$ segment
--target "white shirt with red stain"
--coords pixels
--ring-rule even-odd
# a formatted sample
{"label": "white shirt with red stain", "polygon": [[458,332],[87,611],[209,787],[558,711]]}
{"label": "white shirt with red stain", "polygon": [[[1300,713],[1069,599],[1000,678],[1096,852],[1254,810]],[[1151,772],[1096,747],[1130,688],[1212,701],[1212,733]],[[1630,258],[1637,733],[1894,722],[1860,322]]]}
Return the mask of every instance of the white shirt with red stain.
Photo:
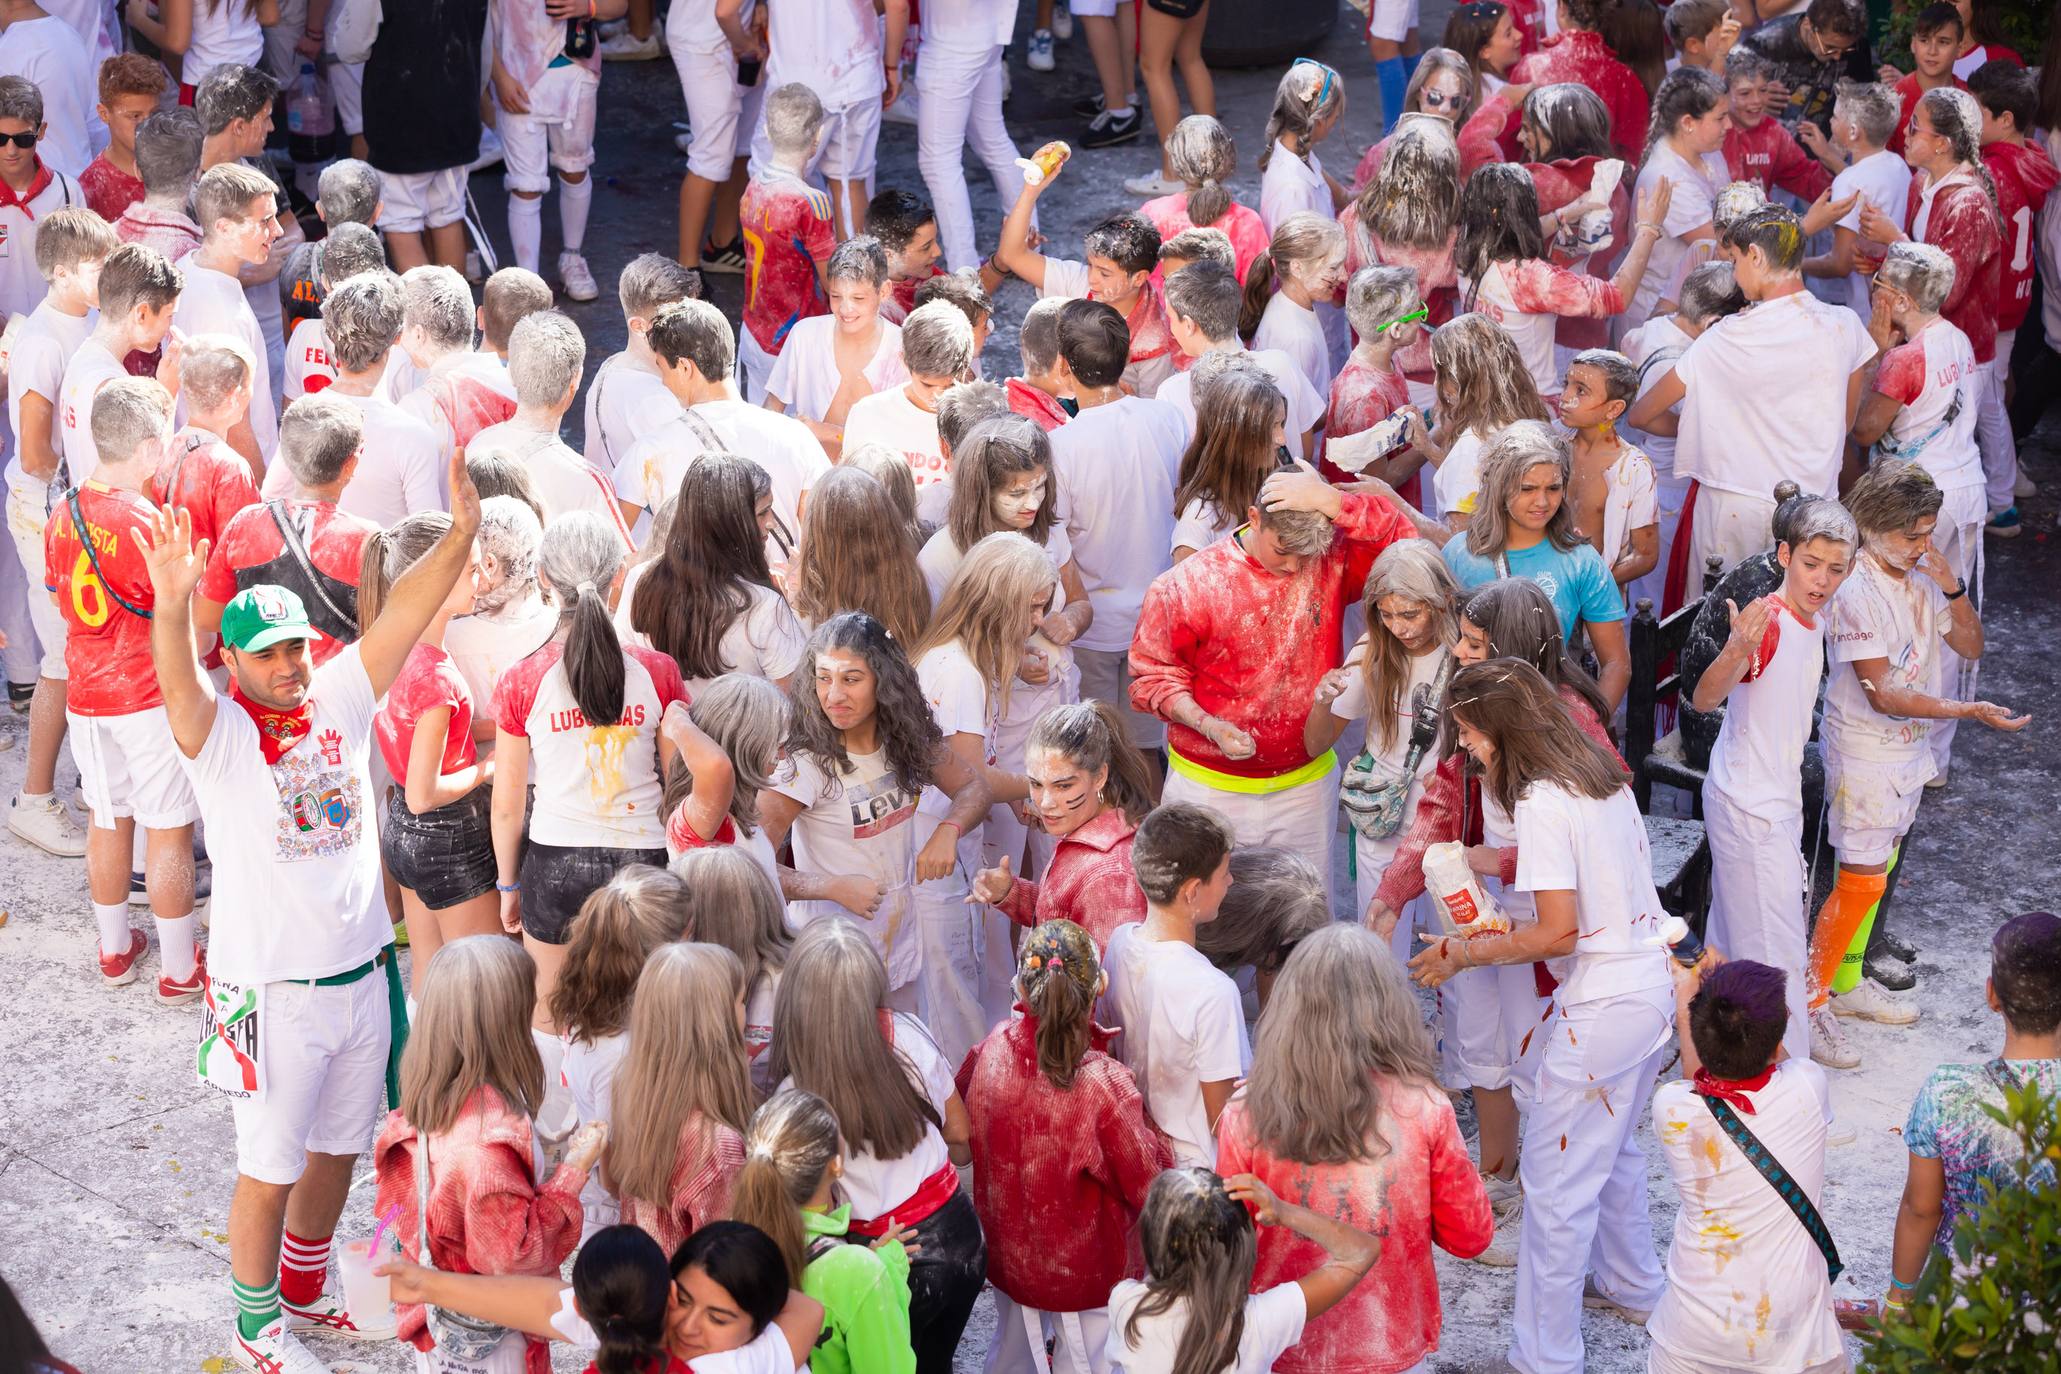
{"label": "white shirt with red stain", "polygon": [[663,652],[634,646],[623,648],[625,676],[622,713],[617,721],[598,725],[589,722],[574,699],[563,661],[564,644],[552,641],[506,672],[495,689],[494,716],[500,730],[529,740],[537,783],[529,836],[539,843],[567,847],[664,848],[664,833],[657,739],[659,723],[668,704],[688,698],[676,664]]}
{"label": "white shirt with red stain", "polygon": [[1941,665],[1941,641],[1950,628],[1949,606],[1935,582],[1916,570],[1899,577],[1885,568],[1872,553],[1863,551],[1826,609],[1826,647],[1831,665],[1821,737],[1827,751],[1908,770],[1896,789],[1904,794],[1931,776],[1930,719],[1893,717],[1880,712],[1852,664],[1880,659],[1889,665],[1883,684],[1891,690],[1938,694]]}
{"label": "white shirt with red stain", "polygon": [[1819,685],[1824,673],[1824,622],[1803,619],[1778,594],[1764,598],[1775,613],[1748,663],[1746,674],[1728,695],[1721,733],[1712,751],[1706,786],[1738,810],[1769,822],[1793,822],[1802,814],[1801,769]]}
{"label": "white shirt with red stain", "polygon": [[1972,345],[1963,332],[1945,318],[1936,318],[1913,338],[1889,351],[1879,365],[1874,382],[1874,391],[1897,400],[1902,406],[1877,444],[1878,452],[1917,463],[1931,474],[1942,491],[1985,484],[1975,432],[1980,402],[1976,387],[1978,369]]}
{"label": "white shirt with red stain", "polygon": [[288,401],[323,390],[337,379],[338,369],[330,353],[324,322],[318,315],[301,320],[295,324],[286,344],[284,363],[283,392]]}
{"label": "white shirt with red stain", "polygon": [[1965,165],[1935,182],[1922,175],[1912,178],[1907,206],[1910,238],[1941,248],[1954,261],[1955,278],[1940,313],[1967,334],[1978,365],[1987,365],[1995,359],[2003,238],[2002,224],[1990,194]]}
{"label": "white shirt with red stain", "polygon": [[429,426],[438,439],[439,471],[441,480],[454,449],[466,446],[479,431],[513,418],[517,402],[506,367],[494,355],[462,349],[435,361],[418,387],[400,399],[400,407]]}
{"label": "white shirt with red stain", "polygon": [[1554,353],[1555,330],[1560,316],[1601,317],[1622,313],[1626,302],[1614,283],[1565,269],[1543,258],[1492,263],[1480,282],[1464,281],[1463,286],[1474,293],[1474,307],[1501,325],[1514,342],[1541,397],[1556,397],[1562,388]]}

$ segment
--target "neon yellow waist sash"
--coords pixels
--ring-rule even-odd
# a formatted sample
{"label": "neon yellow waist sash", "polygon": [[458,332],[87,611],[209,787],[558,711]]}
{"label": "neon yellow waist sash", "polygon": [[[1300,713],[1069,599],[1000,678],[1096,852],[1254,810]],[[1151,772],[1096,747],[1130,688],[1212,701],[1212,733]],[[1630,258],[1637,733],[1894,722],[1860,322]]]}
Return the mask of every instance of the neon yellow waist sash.
{"label": "neon yellow waist sash", "polygon": [[1269,777],[1255,777],[1230,774],[1209,768],[1185,757],[1169,746],[1168,751],[1169,767],[1193,781],[1220,791],[1252,795],[1267,795],[1299,786],[1326,776],[1336,765],[1335,751],[1328,750],[1322,755],[1289,772]]}

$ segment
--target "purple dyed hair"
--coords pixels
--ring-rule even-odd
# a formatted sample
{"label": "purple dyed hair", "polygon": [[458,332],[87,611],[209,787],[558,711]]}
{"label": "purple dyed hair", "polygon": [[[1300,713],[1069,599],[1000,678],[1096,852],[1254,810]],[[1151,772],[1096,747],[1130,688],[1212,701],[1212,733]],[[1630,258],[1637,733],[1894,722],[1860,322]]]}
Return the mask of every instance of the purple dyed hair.
{"label": "purple dyed hair", "polygon": [[1720,1078],[1741,1079],[1756,1076],[1771,1063],[1787,1025],[1786,974],[1778,968],[1748,960],[1735,960],[1724,963],[1704,977],[1690,1005],[1690,1032],[1697,1055],[1709,1071]]}

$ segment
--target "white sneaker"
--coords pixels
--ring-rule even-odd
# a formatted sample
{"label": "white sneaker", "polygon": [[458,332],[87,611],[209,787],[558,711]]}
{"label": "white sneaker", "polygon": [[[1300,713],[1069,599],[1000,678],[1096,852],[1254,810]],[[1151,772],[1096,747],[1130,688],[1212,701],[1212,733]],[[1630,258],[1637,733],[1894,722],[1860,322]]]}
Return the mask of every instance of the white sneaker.
{"label": "white sneaker", "polygon": [[558,273],[563,291],[568,298],[577,302],[591,302],[599,296],[598,285],[584,257],[577,252],[561,252],[558,261]]}
{"label": "white sneaker", "polygon": [[1584,1279],[1583,1305],[1588,1308],[1612,1311],[1636,1325],[1645,1326],[1650,1318],[1652,1309],[1637,1307],[1605,1294],[1596,1285],[1592,1275]]}
{"label": "white sneaker", "polygon": [[1054,35],[1051,30],[1039,29],[1034,31],[1029,40],[1026,52],[1026,64],[1032,71],[1049,72],[1055,70]]}
{"label": "white sneaker", "polygon": [[665,51],[655,24],[653,32],[643,40],[639,40],[625,28],[621,33],[604,39],[599,43],[599,51],[605,61],[634,61],[653,60],[663,55]]}
{"label": "white sneaker", "polygon": [[1842,1069],[1858,1068],[1862,1057],[1847,1038],[1832,1007],[1828,1004],[1811,1012],[1809,1016],[1810,1051],[1812,1060],[1824,1066]]}
{"label": "white sneaker", "polygon": [[681,130],[674,135],[674,143],[678,152],[684,156],[692,152],[693,136],[691,130]]}
{"label": "white sneaker", "polygon": [[1853,1144],[1857,1139],[1857,1130],[1846,1118],[1835,1116],[1827,1125],[1826,1143],[1828,1147],[1841,1147]]}
{"label": "white sneaker", "polygon": [[1509,1220],[1519,1214],[1523,1201],[1523,1192],[1520,1180],[1515,1176],[1505,1179],[1494,1175],[1482,1174],[1481,1178],[1495,1217],[1498,1222]]}
{"label": "white sneaker", "polygon": [[1129,179],[1124,182],[1124,188],[1127,193],[1138,196],[1155,197],[1177,194],[1185,189],[1184,183],[1170,179],[1154,172],[1145,175]]}
{"label": "white sneaker", "polygon": [[1873,979],[1864,978],[1850,992],[1832,995],[1827,1005],[1836,1016],[1869,1021],[1890,1025],[1908,1025],[1920,1020],[1920,1013],[1917,1007],[1897,997]]}
{"label": "white sneaker", "polygon": [[1513,1220],[1498,1225],[1489,1245],[1479,1254],[1473,1257],[1473,1262],[1491,1267],[1514,1268],[1518,1263],[1521,1228],[1517,1222]]}
{"label": "white sneaker", "polygon": [[[2015,480],[2013,492],[2015,499],[2022,501],[2030,499],[2038,494],[2038,487],[2021,469]],[[1058,26],[1056,21],[1054,27],[1056,32]]]}
{"label": "white sneaker", "polygon": [[1053,14],[1051,31],[1054,36],[1063,41],[1071,39],[1074,29],[1074,19],[1068,7],[1064,3],[1055,5]]}
{"label": "white sneaker", "polygon": [[56,856],[71,858],[82,857],[86,851],[86,832],[53,794],[32,800],[18,794],[12,801],[7,826],[14,835]]}
{"label": "white sneaker", "polygon": [[285,1329],[284,1315],[269,1324],[254,1338],[246,1339],[238,1331],[232,1356],[237,1364],[257,1374],[330,1374],[330,1366],[307,1349],[298,1338]]}
{"label": "white sneaker", "polygon": [[312,1304],[303,1307],[281,1302],[287,1332],[311,1331],[361,1341],[381,1341],[393,1339],[397,1329],[391,1311],[386,1314],[386,1325],[379,1327],[361,1327],[351,1318],[340,1295],[326,1291]]}

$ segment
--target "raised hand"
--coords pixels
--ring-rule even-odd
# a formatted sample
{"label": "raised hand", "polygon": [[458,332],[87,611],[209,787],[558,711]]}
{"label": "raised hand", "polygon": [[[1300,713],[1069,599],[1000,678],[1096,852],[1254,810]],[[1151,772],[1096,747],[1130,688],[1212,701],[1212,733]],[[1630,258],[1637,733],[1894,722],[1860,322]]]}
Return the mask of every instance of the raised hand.
{"label": "raised hand", "polygon": [[1750,654],[1757,650],[1774,615],[1774,609],[1768,598],[1758,598],[1742,611],[1729,598],[1726,603],[1730,620],[1730,642]]}
{"label": "raised hand", "polygon": [[1269,1226],[1281,1224],[1281,1217],[1278,1208],[1278,1199],[1268,1185],[1250,1173],[1242,1173],[1225,1180],[1226,1191],[1231,1198],[1244,1204],[1250,1209],[1256,1224]]}
{"label": "raised hand", "polygon": [[462,534],[468,539],[477,531],[480,521],[480,496],[466,466],[463,447],[454,449],[450,464],[448,479],[451,502],[450,510],[454,531]]}
{"label": "raised hand", "polygon": [[1652,187],[1639,193],[1636,220],[1636,225],[1642,227],[1650,225],[1657,229],[1662,228],[1672,199],[1673,182],[1665,176],[1657,179]]}

